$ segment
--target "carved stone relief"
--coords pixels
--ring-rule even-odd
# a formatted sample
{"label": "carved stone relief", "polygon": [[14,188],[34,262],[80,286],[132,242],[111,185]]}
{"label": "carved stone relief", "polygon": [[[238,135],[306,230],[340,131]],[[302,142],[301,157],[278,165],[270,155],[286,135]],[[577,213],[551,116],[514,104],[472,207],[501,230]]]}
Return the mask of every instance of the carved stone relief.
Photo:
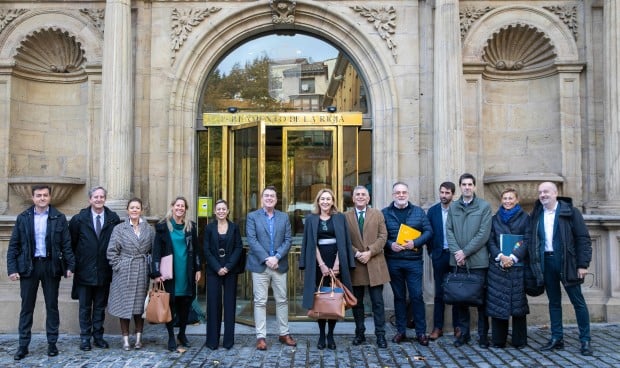
{"label": "carved stone relief", "polygon": [[536,70],[541,70],[553,65],[556,55],[555,49],[545,34],[534,27],[528,25],[516,24],[506,26],[498,32],[494,33],[485,46],[482,57],[484,61],[488,63],[488,67],[500,71],[509,71],[513,72],[520,71],[528,72]]}
{"label": "carved stone relief", "polygon": [[467,34],[468,31],[475,21],[488,12],[494,9],[494,8],[488,6],[483,8],[476,8],[468,6],[459,11],[460,21],[460,25],[461,39],[463,40]]}
{"label": "carved stone relief", "polygon": [[16,68],[41,73],[71,73],[79,71],[86,61],[85,52],[81,47],[80,42],[76,41],[75,37],[70,35],[66,32],[56,29],[49,28],[36,31],[28,36],[26,38],[17,49],[17,53],[15,57]]}
{"label": "carved stone relief", "polygon": [[577,6],[545,6],[543,8],[552,12],[558,16],[567,26],[571,31],[576,41],[578,34]]}
{"label": "carved stone relief", "polygon": [[94,9],[82,8],[84,9],[80,9],[80,13],[81,13],[88,17],[96,28],[103,33],[104,29],[105,9]]}
{"label": "carved stone relief", "polygon": [[174,63],[177,53],[183,45],[192,31],[197,26],[206,18],[211,14],[218,12],[222,9],[218,7],[210,7],[212,8],[200,9],[178,9],[176,8],[172,10],[171,21],[172,25],[171,26],[172,30],[171,34],[172,42],[171,49],[172,53],[171,58],[171,64]]}
{"label": "carved stone relief", "polygon": [[362,6],[356,6],[358,5],[350,7],[356,12],[367,19],[367,21],[372,23],[382,39],[385,40],[387,46],[391,53],[396,63],[397,61],[397,46],[391,36],[395,33],[396,23],[396,11],[393,6],[387,7],[382,7],[379,9],[373,9]]}
{"label": "carved stone relief", "polygon": [[23,14],[29,10],[25,9],[3,9],[5,10],[0,9],[0,34],[9,23],[19,16]]}
{"label": "carved stone relief", "polygon": [[273,14],[272,17],[272,22],[275,24],[291,24],[295,22],[295,15],[296,1],[284,0],[270,0],[269,4]]}

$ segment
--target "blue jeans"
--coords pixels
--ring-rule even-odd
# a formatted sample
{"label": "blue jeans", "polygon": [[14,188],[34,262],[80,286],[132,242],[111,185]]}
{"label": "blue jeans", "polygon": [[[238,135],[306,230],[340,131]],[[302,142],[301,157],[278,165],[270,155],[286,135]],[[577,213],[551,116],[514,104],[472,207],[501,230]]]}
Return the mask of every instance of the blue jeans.
{"label": "blue jeans", "polygon": [[[560,274],[561,268],[561,257],[550,255],[544,255],[544,281],[549,303],[549,310],[552,339],[563,339],[562,313],[561,296],[561,278]],[[581,342],[585,342],[590,341],[590,327],[589,312],[585,300],[581,291],[581,285],[572,285],[564,288],[574,308],[579,331],[579,338]]]}
{"label": "blue jeans", "polygon": [[[448,250],[442,252],[441,256],[432,259],[433,269],[433,274],[435,287],[434,306],[433,318],[434,328],[443,329],[444,323],[445,304],[443,298],[444,294],[443,287],[444,276],[452,270],[449,263],[450,258],[450,254]],[[456,313],[456,309],[452,307],[452,321],[453,327],[456,327],[457,318]]]}
{"label": "blue jeans", "polygon": [[398,333],[406,334],[407,316],[407,290],[413,309],[413,316],[415,323],[416,336],[422,335],[426,333],[425,306],[422,291],[423,265],[423,260],[397,259],[388,259],[387,264],[391,280],[390,282],[394,296],[395,320]]}

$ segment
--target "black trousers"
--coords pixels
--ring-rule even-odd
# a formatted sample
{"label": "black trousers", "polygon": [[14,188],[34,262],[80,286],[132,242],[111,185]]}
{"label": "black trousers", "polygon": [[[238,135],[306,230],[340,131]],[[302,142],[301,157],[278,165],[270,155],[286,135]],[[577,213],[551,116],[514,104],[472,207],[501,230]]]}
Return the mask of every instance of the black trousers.
{"label": "black trousers", "polygon": [[218,347],[221,330],[222,318],[222,313],[224,320],[224,327],[223,346],[230,349],[234,344],[234,337],[236,310],[236,292],[238,275],[235,273],[230,273],[222,277],[217,275],[208,274],[206,279],[207,307],[206,343],[207,347],[214,349]]}
{"label": "black trousers", "polygon": [[[383,295],[383,285],[377,285],[372,287],[368,286],[369,295],[371,300],[372,310],[375,327],[375,336],[385,336],[385,315]],[[364,323],[365,316],[364,309],[364,303],[363,303],[366,286],[353,286],[353,293],[357,299],[358,303],[352,310],[356,326],[355,330],[355,334],[359,336],[364,335],[366,329]]]}
{"label": "black trousers", "polygon": [[93,337],[97,339],[103,338],[104,329],[105,311],[107,305],[109,293],[109,285],[97,285],[99,286],[75,284],[79,302],[79,313],[80,335],[82,339],[89,339]]}
{"label": "black trousers", "polygon": [[[456,305],[452,307],[456,309],[457,317],[457,322],[456,326],[460,328],[463,337],[470,337],[470,315],[469,306]],[[478,337],[487,337],[489,326],[489,322],[486,313],[486,297],[483,305],[477,307],[478,317]],[[470,269],[469,273],[478,273],[484,276],[485,280],[488,269],[484,268],[485,269]]]}
{"label": "black trousers", "polygon": [[33,317],[39,284],[41,284],[44,296],[46,311],[46,330],[48,343],[56,343],[58,339],[59,323],[58,296],[60,277],[51,276],[52,274],[51,260],[44,260],[37,259],[32,262],[34,267],[30,277],[20,277],[20,284],[21,306],[18,329],[19,335],[19,347],[27,347],[31,340],[31,330],[33,322]]}
{"label": "black trousers", "polygon": [[[512,316],[512,345],[515,347],[525,346],[527,342],[527,325],[526,316]],[[491,321],[492,344],[498,346],[505,346],[507,339],[509,323],[509,320],[500,319],[496,318],[492,318]]]}

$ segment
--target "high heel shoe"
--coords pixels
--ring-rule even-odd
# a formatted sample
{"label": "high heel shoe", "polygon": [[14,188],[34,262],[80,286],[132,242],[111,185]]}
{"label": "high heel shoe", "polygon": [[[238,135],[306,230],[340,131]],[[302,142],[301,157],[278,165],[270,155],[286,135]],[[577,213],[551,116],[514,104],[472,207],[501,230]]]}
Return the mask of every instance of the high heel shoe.
{"label": "high heel shoe", "polygon": [[319,337],[318,343],[317,344],[317,348],[318,350],[322,350],[325,349],[326,345],[325,341],[325,337],[323,336],[324,337]]}
{"label": "high heel shoe", "polygon": [[122,349],[125,351],[129,351],[131,348],[129,342],[129,336],[125,335],[123,335],[122,338]]}
{"label": "high heel shoe", "polygon": [[328,336],[327,339],[327,346],[330,350],[334,350],[336,349],[336,345],[333,337]]}
{"label": "high heel shoe", "polygon": [[136,332],[136,340],[133,348],[138,350],[142,348],[143,346],[141,341],[142,335],[142,333],[140,332]]}
{"label": "high heel shoe", "polygon": [[180,333],[177,337],[177,340],[178,344],[186,348],[190,348],[191,346],[188,339],[187,339],[186,335],[180,335]]}
{"label": "high heel shoe", "polygon": [[169,336],[167,347],[170,352],[172,352],[176,351],[177,347],[177,345],[174,336]]}

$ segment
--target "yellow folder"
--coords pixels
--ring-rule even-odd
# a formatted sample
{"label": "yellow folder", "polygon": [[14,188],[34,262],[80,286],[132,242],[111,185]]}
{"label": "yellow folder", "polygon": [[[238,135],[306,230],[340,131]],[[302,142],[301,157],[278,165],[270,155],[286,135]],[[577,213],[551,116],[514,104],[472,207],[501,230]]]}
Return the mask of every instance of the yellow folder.
{"label": "yellow folder", "polygon": [[403,246],[409,241],[417,239],[421,234],[421,232],[416,229],[409,226],[405,224],[401,224],[399,230],[398,235],[396,241],[399,245]]}

